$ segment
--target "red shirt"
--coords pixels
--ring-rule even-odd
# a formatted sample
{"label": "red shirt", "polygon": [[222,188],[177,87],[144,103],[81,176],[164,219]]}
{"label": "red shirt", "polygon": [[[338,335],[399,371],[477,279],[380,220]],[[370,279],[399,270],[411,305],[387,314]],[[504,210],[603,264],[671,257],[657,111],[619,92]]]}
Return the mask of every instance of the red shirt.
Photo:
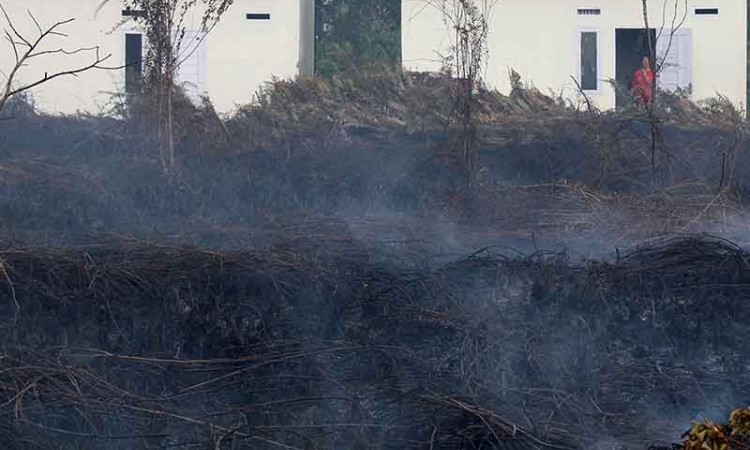
{"label": "red shirt", "polygon": [[651,69],[644,69],[642,68],[637,70],[633,77],[632,86],[632,92],[638,104],[647,104],[653,99],[653,90],[654,76]]}

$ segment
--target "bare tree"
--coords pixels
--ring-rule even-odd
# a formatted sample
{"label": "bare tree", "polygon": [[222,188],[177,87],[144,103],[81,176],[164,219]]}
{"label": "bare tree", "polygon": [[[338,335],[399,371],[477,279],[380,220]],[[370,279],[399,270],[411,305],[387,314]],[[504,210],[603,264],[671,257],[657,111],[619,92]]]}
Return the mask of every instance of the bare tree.
{"label": "bare tree", "polygon": [[473,114],[475,100],[474,91],[481,81],[481,73],[488,53],[489,17],[496,0],[427,0],[429,4],[437,8],[442,14],[444,22],[450,27],[452,34],[452,43],[449,55],[443,59],[446,70],[458,79],[458,85],[455,91],[454,108],[451,114],[451,122],[454,116],[458,119],[453,127],[457,134],[460,152],[471,181],[477,169],[478,151],[477,132]]}
{"label": "bare tree", "polygon": [[[687,18],[688,12],[688,7],[687,0],[673,0],[671,22],[667,37],[664,34],[667,23],[667,6],[671,0],[663,0],[662,11],[662,21],[658,34],[655,36],[656,40],[654,43],[651,32],[650,18],[648,12],[648,0],[641,0],[641,4],[644,24],[644,28],[647,38],[650,55],[650,62],[656,79],[665,67],[666,61],[673,45],[675,35],[684,24]],[[656,43],[663,39],[669,40],[662,55],[656,53]],[[682,16],[679,15],[680,5],[684,1]]]}
{"label": "bare tree", "polygon": [[[0,92],[0,112],[4,108],[8,101],[13,97],[57,78],[69,76],[76,76],[87,71],[97,69],[108,69],[102,65],[111,55],[102,56],[98,46],[68,50],[63,48],[49,49],[44,49],[43,45],[50,37],[67,37],[60,30],[65,26],[75,21],[71,19],[59,21],[48,27],[44,28],[29,10],[27,12],[30,19],[35,25],[37,32],[33,37],[22,33],[12,20],[4,7],[0,3],[0,12],[7,26],[3,30],[3,37],[11,47],[15,61],[8,72],[0,71],[0,75],[5,79]],[[51,72],[46,72],[44,76],[34,80],[17,83],[20,71],[33,62],[45,56],[58,54],[67,55],[76,55],[74,54],[87,53],[91,54],[91,61],[84,65],[70,69]]]}
{"label": "bare tree", "polygon": [[[688,5],[687,0],[673,0],[673,6],[670,27],[668,30],[669,33],[667,37],[668,41],[663,54],[660,60],[654,59],[654,69],[657,74],[661,72],[665,66],[668,55],[672,49],[675,34],[683,27],[688,15]],[[657,42],[663,38],[666,25],[667,25],[667,17],[666,13],[668,0],[663,0],[662,13],[662,23],[656,38]],[[679,8],[681,2],[683,2],[683,12],[680,17]],[[644,16],[646,22],[648,22],[648,13],[646,12]],[[661,55],[653,54],[656,59]]]}
{"label": "bare tree", "polygon": [[[232,5],[234,0],[124,0],[127,6],[138,13],[135,17],[136,22],[143,26],[147,44],[147,52],[144,62],[145,75],[143,86],[153,114],[152,122],[155,126],[156,138],[159,143],[161,160],[165,172],[170,172],[175,165],[174,99],[179,68],[199,47],[227,10]],[[195,33],[189,34],[186,22],[189,15],[196,7],[203,10],[201,23]],[[99,9],[111,1],[103,0]]]}
{"label": "bare tree", "polygon": [[[674,0],[671,23],[667,37],[668,41],[663,54],[659,55],[656,51],[656,43],[652,40],[650,22],[648,10],[648,0],[641,0],[644,27],[650,52],[650,60],[654,77],[654,83],[651,101],[646,106],[647,119],[650,125],[651,151],[651,161],[654,189],[657,189],[657,157],[661,158],[666,156],[666,165],[669,166],[671,162],[671,156],[667,150],[661,131],[661,120],[654,107],[658,92],[658,86],[657,81],[664,68],[676,34],[686,20],[688,12],[687,0]],[[667,20],[666,12],[668,0],[663,0],[662,13],[662,22],[656,40],[665,39],[664,32]],[[679,18],[680,1],[684,1],[684,14]]]}

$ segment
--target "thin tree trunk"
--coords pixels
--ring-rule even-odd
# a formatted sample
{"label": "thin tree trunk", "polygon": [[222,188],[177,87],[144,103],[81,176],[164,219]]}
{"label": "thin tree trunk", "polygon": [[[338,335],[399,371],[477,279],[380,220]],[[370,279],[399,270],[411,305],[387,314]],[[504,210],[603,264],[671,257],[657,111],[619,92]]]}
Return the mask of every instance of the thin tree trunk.
{"label": "thin tree trunk", "polygon": [[160,75],[157,86],[157,110],[155,111],[156,115],[153,120],[153,122],[156,126],[157,137],[156,142],[158,149],[163,171],[166,173],[168,172],[168,164],[165,152],[165,129],[164,125],[165,109],[165,98],[164,83]]}
{"label": "thin tree trunk", "polygon": [[165,120],[166,134],[166,142],[169,165],[170,172],[174,170],[175,164],[174,134],[173,119],[173,76],[170,69],[170,73],[167,78],[166,95],[167,108]]}
{"label": "thin tree trunk", "polygon": [[654,75],[654,81],[652,87],[652,93],[650,102],[646,106],[647,115],[650,123],[651,151],[652,178],[653,190],[659,191],[657,176],[657,153],[661,143],[661,133],[659,121],[655,114],[654,108],[654,104],[656,100],[656,61],[655,46],[651,36],[648,11],[648,0],[642,0],[642,8],[645,32],[649,49],[651,70]]}

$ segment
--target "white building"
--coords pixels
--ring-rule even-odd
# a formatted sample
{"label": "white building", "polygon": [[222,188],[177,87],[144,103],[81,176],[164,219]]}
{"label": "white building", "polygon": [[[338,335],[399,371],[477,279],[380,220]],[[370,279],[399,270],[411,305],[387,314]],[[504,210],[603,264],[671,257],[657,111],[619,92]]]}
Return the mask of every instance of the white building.
{"label": "white building", "polygon": [[[313,72],[314,0],[235,0],[220,22],[202,42],[198,43],[193,37],[201,22],[201,12],[189,16],[186,42],[193,42],[182,58],[178,80],[191,96],[207,94],[221,113],[231,111],[236,105],[250,102],[260,86],[274,76],[284,78]],[[76,19],[58,30],[68,36],[51,36],[44,41],[43,50],[88,48],[97,45],[101,55],[111,55],[104,65],[112,67],[130,65],[132,73],[146,47],[142,32],[132,16],[136,12],[124,10],[122,0],[110,0],[107,4],[101,0],[0,0],[20,33],[33,38],[40,34],[28,11],[45,28],[61,20]],[[92,70],[75,77],[58,78],[33,89],[32,95],[39,109],[50,113],[103,112],[111,103],[113,95],[131,89],[127,85],[132,79],[124,68],[113,70]],[[92,52],[81,52],[74,55],[52,54],[36,58],[20,71],[17,84],[43,78],[45,74],[86,65],[93,57]],[[11,45],[0,41],[0,82],[14,62]]]}
{"label": "white building", "polygon": [[[507,93],[510,89],[509,76],[510,68],[519,73],[524,81],[545,92],[553,91],[572,99],[581,98],[575,79],[591,99],[601,108],[612,108],[617,103],[630,100],[625,96],[617,96],[610,80],[628,85],[641,57],[650,53],[647,43],[641,0],[501,0],[494,3],[489,20],[489,51],[484,79],[490,86]],[[722,94],[738,105],[746,104],[747,80],[747,0],[648,0],[648,14],[652,36],[656,41],[657,61],[665,60],[658,82],[662,89],[684,88],[691,90],[694,101]],[[403,64],[408,69],[423,71],[437,71],[441,65],[440,54],[448,54],[451,44],[451,31],[445,24],[441,13],[433,5],[436,0],[402,0],[403,33]]]}
{"label": "white building", "polygon": [[[580,98],[577,82],[602,109],[630,99],[615,94],[611,79],[627,86],[641,56],[648,53],[640,0],[486,0],[494,4],[489,21],[489,48],[484,81],[503,92],[509,92],[509,70],[515,69],[525,81],[545,92],[552,91],[573,99]],[[192,96],[207,94],[220,112],[230,112],[236,105],[250,102],[258,88],[273,77],[287,78],[314,72],[315,0],[236,0],[216,27],[200,45],[192,45],[180,67],[179,81]],[[747,89],[747,0],[648,0],[650,25],[659,58],[666,61],[658,82],[663,89],[685,88],[690,90],[695,101],[720,94],[744,106]],[[141,31],[121,0],[87,0],[0,0],[21,33],[32,37],[39,32],[26,11],[30,11],[42,27],[71,18],[76,20],[61,28],[68,36],[52,36],[44,42],[44,50],[85,48],[99,45],[101,55],[112,54],[105,64],[110,67],[132,65],[147,47]],[[105,112],[115,94],[129,90],[128,69],[90,71],[75,77],[58,78],[31,91],[39,109],[52,113]],[[451,31],[434,4],[443,0],[402,0],[402,56],[405,69],[424,71],[438,71],[452,43]],[[20,71],[18,82],[37,80],[46,74],[87,64],[94,55],[83,51],[74,55],[52,54],[35,59]],[[0,82],[14,61],[11,47],[5,42],[0,42]],[[199,28],[200,11],[188,20],[188,28],[194,32]]]}

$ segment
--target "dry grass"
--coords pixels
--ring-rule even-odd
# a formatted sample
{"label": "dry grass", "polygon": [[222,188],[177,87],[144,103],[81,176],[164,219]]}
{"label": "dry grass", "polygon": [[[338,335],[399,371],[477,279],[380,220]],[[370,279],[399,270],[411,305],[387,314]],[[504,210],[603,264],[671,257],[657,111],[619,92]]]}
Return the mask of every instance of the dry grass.
{"label": "dry grass", "polygon": [[[0,329],[4,341],[0,375],[0,428],[8,448],[87,448],[214,447],[219,444],[241,448],[328,448],[339,445],[362,448],[603,448],[616,444],[637,448],[679,438],[693,411],[722,410],[747,400],[750,384],[744,364],[749,354],[743,341],[750,313],[741,301],[750,277],[749,255],[722,240],[690,238],[665,241],[623,256],[618,262],[578,267],[555,255],[509,258],[482,252],[440,267],[416,269],[378,262],[378,250],[343,244],[326,254],[285,239],[285,246],[265,251],[222,253],[113,244],[76,250],[20,249],[3,252],[9,276],[0,308],[18,319]],[[11,291],[20,305],[15,311]]]}

